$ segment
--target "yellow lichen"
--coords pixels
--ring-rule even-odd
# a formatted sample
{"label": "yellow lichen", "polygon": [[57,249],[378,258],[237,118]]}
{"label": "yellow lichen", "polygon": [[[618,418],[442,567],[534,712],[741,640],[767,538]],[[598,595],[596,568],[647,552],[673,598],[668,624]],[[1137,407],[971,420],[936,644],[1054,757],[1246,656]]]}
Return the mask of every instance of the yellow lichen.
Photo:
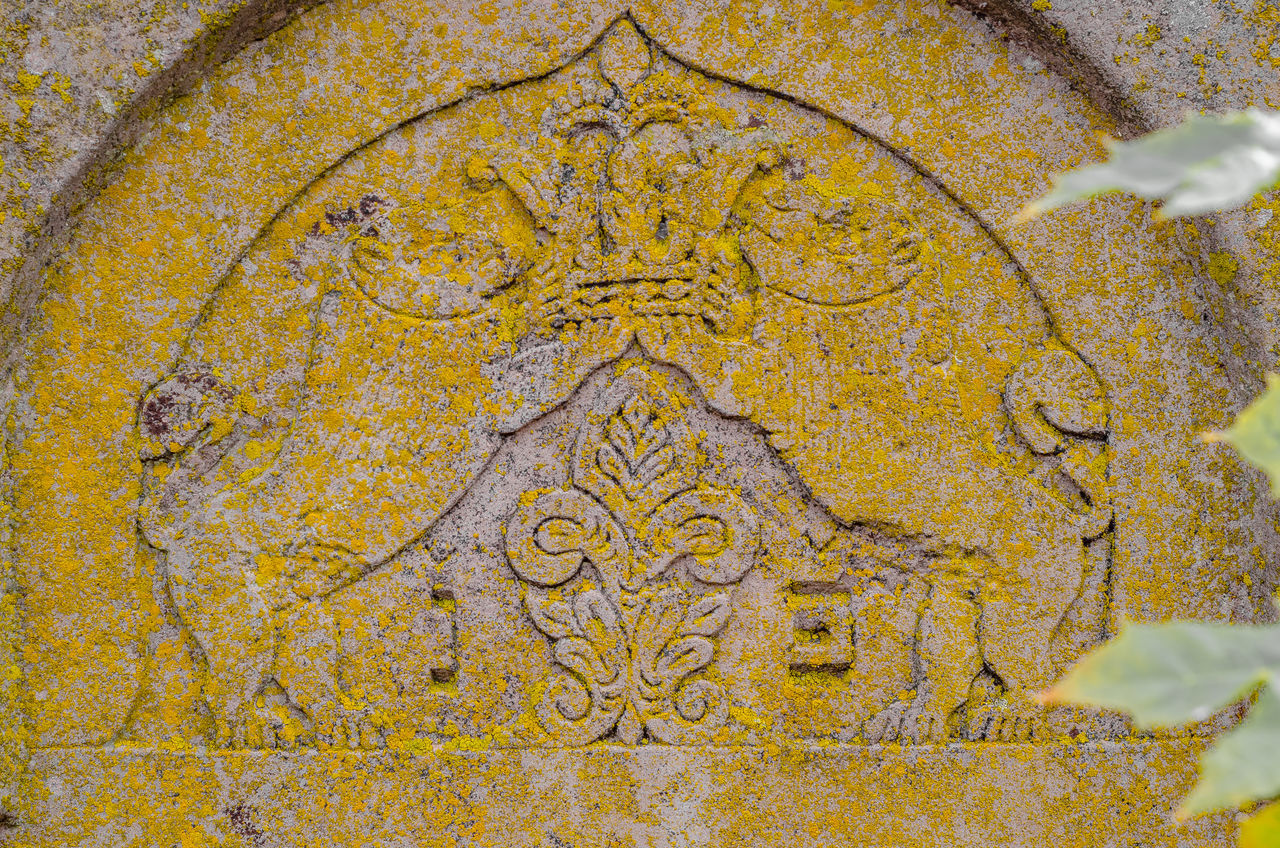
{"label": "yellow lichen", "polygon": [[[324,751],[279,759],[269,780],[258,757],[203,750],[201,660],[162,609],[165,579],[134,531],[142,477],[137,401],[175,359],[239,363],[235,416],[290,415],[315,448],[290,468],[299,498],[278,510],[324,552],[405,544],[464,487],[455,461],[490,449],[465,423],[535,401],[496,396],[485,363],[530,336],[538,293],[492,293],[492,322],[474,317],[474,280],[440,251],[377,291],[336,264],[298,269],[306,236],[339,237],[323,203],[422,170],[399,190],[421,199],[387,224],[409,228],[404,245],[454,245],[490,206],[514,205],[469,158],[541,129],[542,105],[503,113],[478,91],[514,74],[542,76],[591,44],[598,22],[531,17],[509,32],[510,10],[488,3],[462,16],[408,2],[323,6],[226,66],[162,115],[85,213],[47,282],[17,380],[25,411],[14,449],[16,548],[26,618],[21,662],[4,657],[0,685],[24,690],[40,749],[19,815],[50,824],[46,844],[70,844],[55,825],[164,844],[250,844],[252,829],[319,828],[337,845],[410,838],[536,845],[566,804],[586,811],[557,834],[592,844],[661,842],[659,836],[618,835],[620,827],[685,829],[692,844],[758,844],[764,807],[798,844],[930,844],[936,833],[884,831],[866,817],[833,812],[832,797],[981,830],[998,843],[1088,845],[1096,832],[1139,827],[1151,842],[1171,839],[1153,806],[1187,780],[1190,744],[1143,740],[1085,749],[1085,732],[1060,745],[859,746],[863,727],[844,718],[866,686],[899,707],[915,699],[907,634],[938,608],[920,580],[874,597],[862,611],[861,632],[881,639],[865,669],[788,669],[766,639],[739,638],[735,663],[750,674],[719,738],[696,754],[674,748],[511,751],[543,731],[524,707],[541,699],[547,682],[535,680],[512,707],[479,650],[510,636],[492,621],[463,634],[493,695],[471,716],[443,718],[461,685],[441,680],[372,719],[387,726],[426,715],[423,733],[393,731],[385,755]],[[904,5],[839,2],[780,24],[751,2],[688,24],[682,45],[721,77],[753,80],[853,121],[891,107],[905,119],[880,131],[948,184],[963,206],[941,199],[921,175],[840,122],[820,120],[801,180],[770,179],[736,211],[781,210],[772,238],[807,264],[829,261],[829,278],[755,262],[718,338],[672,334],[632,297],[617,301],[617,331],[677,360],[704,396],[754,422],[825,507],[849,524],[885,515],[884,532],[960,534],[982,503],[985,539],[999,538],[1017,562],[1036,562],[1057,529],[1076,520],[1066,494],[1029,485],[1035,460],[1002,433],[1007,377],[1029,350],[1080,348],[1113,390],[1114,482],[1127,501],[1113,564],[1119,608],[1137,618],[1213,608],[1205,581],[1234,579],[1218,555],[1239,545],[1199,525],[1199,514],[1235,513],[1190,435],[1220,422],[1226,389],[1207,380],[1216,350],[1169,351],[1205,308],[1173,233],[1152,227],[1137,206],[1063,212],[1047,232],[1006,227],[1012,208],[1044,188],[1044,174],[1099,151],[1094,135],[1106,122],[1066,89],[1051,91],[993,40],[973,66],[958,51],[975,33],[946,15]],[[225,513],[263,507],[285,438],[248,438],[240,466],[219,467],[207,483]],[[332,560],[284,540],[246,565],[263,591],[307,568],[321,581]],[[406,630],[374,597],[334,611],[343,639],[365,626],[398,636]],[[788,632],[786,594],[753,599],[736,614]],[[1006,826],[1005,795],[990,786],[1045,799],[1030,825]],[[494,237],[535,255],[545,235],[519,215]],[[418,148],[412,119],[423,107],[467,96],[466,110],[443,111]],[[262,791],[263,804],[229,814],[222,780]],[[153,718],[154,738],[115,738],[133,704]],[[415,273],[453,285],[464,308],[450,315],[435,289],[420,297]],[[759,566],[774,581],[804,561],[780,543]],[[559,336],[585,349],[617,342],[584,323]],[[435,585],[428,611],[463,616],[466,604]],[[374,683],[341,690],[344,710],[367,712]],[[793,107],[756,97],[756,119],[782,124]],[[476,207],[441,205],[466,180],[480,187]],[[315,65],[333,31],[350,34],[332,67]],[[1208,272],[1224,286],[1235,276],[1234,260],[1211,258]],[[219,418],[202,437],[213,447],[235,427]],[[738,114],[716,105],[706,119],[737,129]],[[635,14],[657,34],[665,19],[641,3]],[[1016,581],[991,567],[989,598]],[[80,774],[59,798],[45,776]],[[1045,114],[1025,108],[1032,91],[1055,103]],[[147,481],[163,488],[177,472],[163,464]],[[739,262],[733,243],[711,241],[706,248]],[[284,614],[261,619],[272,632],[295,626]],[[1018,265],[1032,269],[1044,300],[1033,297]],[[1106,478],[1106,464],[1096,456],[1079,466]],[[0,615],[9,625],[18,609],[5,594]],[[154,745],[161,753],[129,754],[126,743]],[[22,747],[16,735],[0,740],[5,757]],[[338,312],[323,315],[313,299],[323,293]],[[982,220],[1012,248],[1012,256],[982,230]],[[571,99],[549,81],[546,103]],[[700,96],[714,98],[719,83],[702,79]],[[683,824],[664,818],[672,808],[691,811]],[[1191,572],[1210,559],[1221,578]],[[302,741],[283,717],[283,743]],[[344,248],[369,246],[358,228]],[[1028,530],[1021,498],[1037,504]],[[456,170],[426,166],[461,157]],[[202,9],[208,27],[229,22]],[[1074,833],[1053,828],[1070,814]],[[378,656],[352,660],[380,670]],[[412,228],[435,215],[431,233]]]}

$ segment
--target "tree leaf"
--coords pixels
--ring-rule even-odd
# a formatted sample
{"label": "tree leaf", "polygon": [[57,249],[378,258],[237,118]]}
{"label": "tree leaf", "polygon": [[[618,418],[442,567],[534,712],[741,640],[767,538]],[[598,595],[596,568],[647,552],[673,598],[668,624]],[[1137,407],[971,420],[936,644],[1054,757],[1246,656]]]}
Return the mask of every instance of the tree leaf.
{"label": "tree leaf", "polygon": [[1178,812],[1180,818],[1217,810],[1237,807],[1252,801],[1272,798],[1280,794],[1280,692],[1272,685],[1263,689],[1245,719],[1235,729],[1219,738],[1219,743],[1201,758],[1201,778]]}
{"label": "tree leaf", "polygon": [[1241,822],[1239,830],[1238,848],[1280,848],[1280,803],[1272,803]]}
{"label": "tree leaf", "polygon": [[1221,440],[1226,442],[1236,449],[1248,462],[1266,473],[1270,480],[1273,497],[1280,497],[1280,376],[1268,374],[1266,378],[1266,389],[1251,405],[1241,412],[1233,424],[1227,431],[1209,434],[1205,437],[1211,441]]}
{"label": "tree leaf", "polygon": [[1127,626],[1118,637],[1088,655],[1042,698],[1049,702],[1069,702],[1130,712],[1139,728],[1170,726],[1203,720],[1245,695],[1263,681],[1280,678],[1280,627],[1177,622],[1164,624]]}
{"label": "tree leaf", "polygon": [[1020,217],[1026,219],[1076,200],[1116,191],[1127,191],[1144,198],[1165,201],[1162,214],[1168,216],[1198,214],[1237,206],[1249,200],[1256,192],[1272,187],[1280,177],[1280,114],[1253,110],[1217,116],[1189,115],[1180,126],[1152,133],[1131,142],[1108,142],[1110,159],[1104,163],[1068,172],[1055,178],[1053,191],[1027,207]]}

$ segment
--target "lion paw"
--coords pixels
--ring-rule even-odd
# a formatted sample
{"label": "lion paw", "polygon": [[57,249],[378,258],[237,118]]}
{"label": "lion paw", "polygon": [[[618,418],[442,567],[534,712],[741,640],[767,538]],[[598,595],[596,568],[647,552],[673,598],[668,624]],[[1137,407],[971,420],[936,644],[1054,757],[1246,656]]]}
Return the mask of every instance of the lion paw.
{"label": "lion paw", "polygon": [[1044,709],[1026,697],[1008,696],[987,701],[970,709],[968,719],[971,738],[989,741],[1016,742],[1042,740],[1047,736],[1047,717]]}
{"label": "lion paw", "polygon": [[328,719],[325,729],[320,735],[322,744],[334,748],[353,750],[372,750],[386,747],[386,727],[380,716],[370,709],[342,709]]}
{"label": "lion paw", "polygon": [[869,744],[897,741],[901,734],[908,706],[905,702],[898,702],[886,707],[865,722],[863,730],[864,737]]}
{"label": "lion paw", "polygon": [[939,743],[947,741],[950,735],[948,714],[935,710],[909,711],[902,724],[900,734],[903,739],[917,743]]}
{"label": "lion paw", "polygon": [[216,720],[216,741],[219,746],[234,749],[291,749],[309,744],[312,738],[312,733],[305,719],[287,704],[260,698],[255,701],[242,704],[235,710],[232,718]]}

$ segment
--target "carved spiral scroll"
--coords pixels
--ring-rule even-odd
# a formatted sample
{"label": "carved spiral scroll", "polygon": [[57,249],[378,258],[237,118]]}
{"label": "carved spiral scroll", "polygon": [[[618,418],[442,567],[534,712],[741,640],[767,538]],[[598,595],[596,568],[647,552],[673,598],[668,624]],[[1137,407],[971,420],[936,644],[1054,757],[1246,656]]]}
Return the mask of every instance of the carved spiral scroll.
{"label": "carved spiral scroll", "polygon": [[1004,396],[1005,404],[1017,436],[1039,457],[1058,456],[1060,470],[1079,489],[1085,501],[1079,519],[1082,536],[1096,539],[1110,524],[1113,513],[1104,446],[1109,430],[1109,413],[1105,393],[1097,377],[1076,354],[1062,349],[1050,348],[1037,351],[1022,361],[1009,378]]}
{"label": "carved spiral scroll", "polygon": [[709,742],[717,730],[724,726],[728,720],[729,706],[723,687],[709,680],[701,679],[692,681],[678,689],[673,700],[675,715],[651,719],[648,725],[649,732],[656,739],[667,744],[695,744]]}
{"label": "carved spiral scroll", "polygon": [[525,581],[543,587],[559,586],[574,577],[587,559],[609,580],[615,583],[629,573],[630,551],[624,532],[602,506],[582,491],[574,489],[531,492],[508,525],[506,533],[507,554],[513,570]]}
{"label": "carved spiral scroll", "polygon": [[[580,745],[594,741],[608,732],[618,721],[626,705],[627,675],[627,651],[625,636],[613,606],[600,590],[586,590],[574,599],[570,616],[563,623],[568,632],[554,642],[553,657],[565,671],[553,677],[538,702],[537,715],[544,728],[561,744]],[[537,589],[530,589],[526,601],[530,608],[548,605],[549,599]]]}
{"label": "carved spiral scroll", "polygon": [[1049,349],[1039,351],[1021,362],[1009,378],[1004,399],[1018,436],[1036,453],[1043,455],[1058,452],[1064,445],[1066,435],[1098,439],[1106,437],[1108,427],[1108,412],[1105,396],[1097,378],[1079,357],[1066,350]]}
{"label": "carved spiral scroll", "polygon": [[740,580],[752,566],[759,546],[758,520],[739,496],[729,490],[707,487],[700,487],[679,494],[661,506],[650,525],[651,542],[656,554],[647,577],[664,573],[678,559],[689,557],[689,572],[699,580],[716,585],[726,585]]}

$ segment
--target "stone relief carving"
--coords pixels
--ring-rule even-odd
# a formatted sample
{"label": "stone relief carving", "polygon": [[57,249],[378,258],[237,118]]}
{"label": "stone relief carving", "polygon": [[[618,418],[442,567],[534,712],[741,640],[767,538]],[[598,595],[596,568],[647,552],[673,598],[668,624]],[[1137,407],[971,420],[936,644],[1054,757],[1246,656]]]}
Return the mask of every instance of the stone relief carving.
{"label": "stone relief carving", "polygon": [[[754,738],[733,712],[779,713],[725,662],[771,665],[767,680],[829,675],[848,704],[834,722],[862,739],[1028,738],[1045,732],[1044,714],[1027,696],[1055,676],[1064,644],[1102,633],[1109,508],[1106,397],[1091,369],[1053,333],[1032,291],[985,231],[906,164],[843,125],[794,103],[706,77],[670,58],[624,17],[589,52],[547,79],[523,82],[410,125],[346,162],[300,197],[237,270],[173,372],[139,403],[146,470],[140,525],[146,541],[164,552],[169,593],[205,659],[203,694],[218,745],[367,745],[427,732],[427,713],[456,715],[455,726],[500,726],[515,744],[678,743]],[[500,621],[494,652],[548,650],[544,689],[491,657],[513,695],[468,672],[470,629],[486,632]],[[791,513],[726,480],[752,461],[767,469]],[[752,422],[725,459],[689,417],[721,429]],[[546,482],[527,457],[549,450],[568,471]],[[751,618],[773,623],[759,655],[743,648]],[[610,400],[598,408],[577,400],[590,387]],[[531,706],[494,711],[521,692]]]}
{"label": "stone relief carving", "polygon": [[528,490],[504,534],[511,567],[525,584],[524,601],[536,627],[554,642],[554,659],[567,671],[551,683],[538,706],[538,718],[558,743],[583,744],[615,731],[619,740],[633,745],[646,734],[659,741],[673,743],[707,739],[727,721],[728,706],[722,687],[708,680],[689,680],[712,661],[716,638],[732,613],[732,589],[754,564],[760,536],[754,515],[734,491],[699,484],[695,443],[670,406],[655,408],[658,393],[632,394],[598,425],[583,427],[575,453],[574,489]]}
{"label": "stone relief carving", "polygon": [[[850,699],[839,720],[871,741],[945,739],[950,718],[965,700],[973,673],[953,659],[978,656],[976,574],[957,578],[955,553],[938,541],[841,526],[803,491],[753,428],[711,411],[679,372],[653,364],[634,351],[594,373],[565,405],[508,441],[469,491],[423,538],[364,579],[301,605],[290,618],[272,675],[307,722],[293,726],[279,713],[275,735],[339,746],[383,745],[397,733],[423,731],[425,717],[498,728],[504,744],[566,746],[595,742],[689,744],[743,740],[743,728],[729,718],[731,707],[756,701],[760,712],[788,709],[777,693],[795,673],[827,675]],[[429,606],[430,587],[449,585],[459,631],[446,675],[420,667],[444,644],[413,618]],[[887,621],[854,613],[874,597],[899,607]],[[799,630],[810,636],[825,628],[831,645],[793,645]],[[900,656],[886,665],[880,644],[900,645]],[[798,612],[787,596],[821,600]]]}

